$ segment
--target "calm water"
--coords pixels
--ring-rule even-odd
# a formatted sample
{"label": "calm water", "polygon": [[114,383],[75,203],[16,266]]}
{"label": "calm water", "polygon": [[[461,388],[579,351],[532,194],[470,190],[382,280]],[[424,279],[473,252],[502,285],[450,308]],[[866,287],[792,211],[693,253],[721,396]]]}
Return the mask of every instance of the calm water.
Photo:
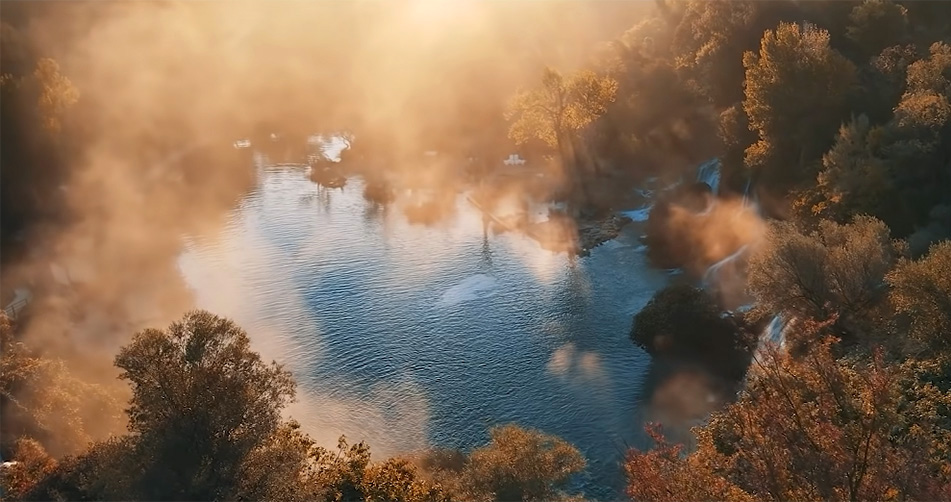
{"label": "calm water", "polygon": [[255,349],[291,368],[299,384],[299,401],[290,412],[318,439],[331,444],[341,432],[353,440],[366,439],[376,453],[390,454],[434,446],[469,448],[485,442],[490,425],[514,422],[556,434],[575,444],[589,459],[588,473],[578,482],[589,497],[617,498],[623,482],[619,463],[627,446],[643,444],[642,424],[636,404],[650,359],[627,339],[631,318],[665,282],[665,274],[647,267],[633,228],[581,260],[545,251],[529,239],[510,233],[484,238],[480,214],[460,197],[455,215],[436,227],[411,226],[396,208],[376,209],[362,199],[362,181],[352,178],[342,191],[320,189],[308,179],[306,169],[261,167],[259,186],[239,204],[221,235],[189,242],[179,264],[201,307],[234,318],[250,332]]}

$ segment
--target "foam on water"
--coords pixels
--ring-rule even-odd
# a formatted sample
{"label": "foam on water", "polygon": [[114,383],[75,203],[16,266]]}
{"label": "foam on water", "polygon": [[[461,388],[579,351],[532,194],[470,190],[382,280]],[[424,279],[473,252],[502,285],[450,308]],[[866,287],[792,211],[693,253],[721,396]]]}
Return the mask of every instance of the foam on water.
{"label": "foam on water", "polygon": [[719,186],[721,174],[720,171],[720,162],[718,158],[714,158],[698,166],[698,172],[697,181],[704,182],[710,186],[714,195],[719,195]]}
{"label": "foam on water", "polygon": [[637,405],[650,359],[627,338],[634,307],[645,304],[669,280],[665,273],[650,268],[633,234],[620,236],[621,242],[593,249],[590,256],[576,260],[541,249],[533,239],[513,232],[483,234],[481,213],[461,197],[450,219],[431,227],[410,224],[397,206],[372,211],[362,196],[363,182],[356,176],[341,190],[319,190],[302,169],[260,167],[260,184],[237,206],[219,238],[191,240],[178,264],[200,307],[234,318],[251,336],[253,349],[288,366],[297,380],[299,403],[289,413],[325,446],[334,446],[337,435],[346,434],[352,441],[367,440],[380,456],[411,452],[430,446],[471,449],[485,443],[490,425],[514,422],[555,434],[576,445],[588,459],[588,469],[573,485],[595,501],[623,498],[625,480],[619,465],[628,446],[646,447]]}
{"label": "foam on water", "polygon": [[650,212],[652,208],[652,205],[648,205],[638,209],[621,211],[620,210],[620,214],[629,218],[634,221],[639,222],[647,221],[649,217]]}
{"label": "foam on water", "polygon": [[447,307],[457,305],[461,303],[492,296],[495,292],[498,282],[494,277],[482,274],[477,274],[464,280],[448,289],[440,298],[437,302],[437,306],[442,307]]}

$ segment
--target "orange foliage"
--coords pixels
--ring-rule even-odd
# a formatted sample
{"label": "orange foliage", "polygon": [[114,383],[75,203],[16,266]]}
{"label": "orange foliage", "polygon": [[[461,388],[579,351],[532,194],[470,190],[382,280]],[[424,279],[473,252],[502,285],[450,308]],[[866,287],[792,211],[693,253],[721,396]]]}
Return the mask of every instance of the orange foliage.
{"label": "orange foliage", "polygon": [[[638,501],[695,500],[951,500],[951,481],[941,459],[931,456],[937,439],[926,432],[936,429],[926,416],[902,413],[902,369],[884,364],[882,353],[876,353],[867,361],[836,360],[832,353],[835,341],[827,338],[798,358],[771,349],[754,363],[747,388],[737,402],[712,417],[706,426],[697,428],[698,450],[682,458],[679,446],[670,446],[655,432],[658,448],[647,452],[631,452],[626,465],[630,483],[629,494]],[[804,323],[803,329],[817,333],[828,323]]]}

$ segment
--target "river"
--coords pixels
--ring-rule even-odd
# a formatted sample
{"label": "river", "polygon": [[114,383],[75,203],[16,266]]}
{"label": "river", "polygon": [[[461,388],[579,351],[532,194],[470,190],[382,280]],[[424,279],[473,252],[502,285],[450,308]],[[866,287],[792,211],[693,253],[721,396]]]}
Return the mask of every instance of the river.
{"label": "river", "polygon": [[532,239],[516,234],[484,235],[481,214],[459,195],[454,216],[433,227],[409,224],[399,210],[372,206],[362,198],[362,180],[353,177],[342,190],[324,190],[309,180],[306,169],[257,165],[259,183],[233,211],[220,235],[189,239],[178,264],[200,307],[233,318],[251,334],[253,348],[291,368],[299,385],[298,400],[289,413],[320,441],[331,445],[341,432],[353,440],[367,439],[374,453],[388,455],[432,446],[470,448],[485,443],[490,425],[513,422],[555,434],[576,445],[588,459],[587,471],[577,484],[592,499],[619,498],[624,482],[620,464],[627,447],[646,446],[638,400],[651,359],[627,338],[632,317],[668,279],[666,273],[650,268],[637,238],[637,224],[629,225],[619,238],[594,249],[590,256],[578,259],[542,250]]}

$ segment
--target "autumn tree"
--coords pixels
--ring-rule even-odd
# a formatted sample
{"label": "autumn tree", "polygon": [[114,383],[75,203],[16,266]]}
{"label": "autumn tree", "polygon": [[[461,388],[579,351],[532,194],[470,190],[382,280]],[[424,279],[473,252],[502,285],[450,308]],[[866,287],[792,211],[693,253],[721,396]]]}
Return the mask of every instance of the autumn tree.
{"label": "autumn tree", "polygon": [[307,502],[317,500],[320,486],[313,481],[317,470],[315,460],[317,449],[314,441],[301,430],[300,424],[292,420],[281,424],[274,433],[252,450],[248,454],[240,464],[236,487],[232,496],[236,500],[278,500],[290,502]]}
{"label": "autumn tree", "polygon": [[475,450],[470,455],[463,474],[465,487],[467,492],[466,499],[505,501],[549,501],[569,498],[563,491],[571,477],[585,468],[585,459],[575,447],[559,438],[536,430],[523,428],[513,425],[494,427],[490,432],[490,443]]}
{"label": "autumn tree", "polygon": [[755,500],[752,496],[722,477],[710,466],[704,464],[698,455],[685,456],[684,445],[670,443],[665,437],[660,426],[656,424],[649,424],[647,431],[654,444],[650,450],[629,452],[624,465],[628,480],[627,493],[632,500],[648,502],[681,502],[685,500],[711,500],[750,501]]}
{"label": "autumn tree", "polygon": [[860,68],[860,80],[853,98],[853,110],[860,110],[862,115],[869,117],[871,124],[887,124],[892,118],[894,109],[905,91],[908,67],[919,58],[917,47],[912,44],[889,46],[873,57],[866,66]]}
{"label": "autumn tree", "polygon": [[276,363],[265,364],[257,353],[251,351],[248,335],[230,320],[202,311],[193,311],[164,330],[148,329],[136,334],[130,344],[120,350],[114,363],[122,370],[120,378],[131,383],[133,394],[128,411],[131,432],[138,438],[137,446],[146,467],[140,483],[145,497],[153,499],[206,500],[232,497],[242,463],[252,451],[278,430],[281,410],[295,395],[294,383],[289,373]]}
{"label": "autumn tree", "polygon": [[119,404],[114,396],[102,386],[86,382],[74,376],[64,361],[44,356],[24,342],[17,340],[12,326],[5,314],[0,313],[0,398],[4,411],[4,441],[12,440],[19,435],[34,437],[55,454],[75,453],[85,448],[95,439],[122,429],[123,419],[118,412]]}
{"label": "autumn tree", "polygon": [[822,221],[816,231],[809,232],[790,222],[775,222],[769,230],[765,244],[750,259],[748,280],[749,288],[759,304],[774,312],[783,312],[788,318],[827,319],[839,315],[834,327],[850,335],[867,335],[876,327],[875,314],[886,291],[884,279],[900,252],[892,243],[888,228],[881,221],[861,215],[848,224],[840,224],[826,220]]}
{"label": "autumn tree", "polygon": [[40,481],[56,468],[57,463],[46,451],[38,441],[21,436],[16,442],[12,459],[13,465],[5,466],[0,472],[0,494],[15,499],[21,498]]}
{"label": "autumn tree", "polygon": [[[950,496],[949,472],[931,454],[934,437],[921,432],[934,430],[932,420],[899,412],[904,402],[901,369],[885,363],[880,353],[866,362],[835,360],[831,339],[815,344],[805,357],[795,358],[772,349],[759,358],[746,388],[737,402],[712,417],[708,424],[697,429],[698,449],[683,458],[677,449],[661,442],[657,451],[631,452],[626,465],[629,476],[629,494],[636,500],[646,501],[727,499],[732,500],[943,500]],[[812,340],[822,327],[805,323],[802,329],[813,331]]]}
{"label": "autumn tree", "polygon": [[[128,410],[131,434],[96,443],[81,453],[53,461],[32,441],[19,442],[15,459],[24,461],[5,473],[3,484],[18,500],[240,500],[424,502],[447,502],[451,496],[437,484],[426,481],[407,460],[396,458],[371,463],[369,447],[363,443],[350,446],[343,437],[335,451],[317,446],[295,421],[281,421],[280,413],[294,394],[294,383],[288,372],[275,363],[267,364],[249,348],[248,335],[231,321],[203,311],[193,311],[164,330],[148,329],[136,334],[132,342],[121,349],[115,363],[123,371],[121,378],[132,383],[133,395]],[[5,361],[4,370],[21,367]]]}
{"label": "autumn tree", "polygon": [[886,279],[891,287],[889,298],[894,309],[906,322],[909,336],[920,345],[932,351],[951,353],[951,292],[951,241],[946,241],[932,246],[927,256],[915,261],[903,260],[887,275]]}
{"label": "autumn tree", "polygon": [[[11,26],[3,24],[4,42],[15,42],[16,46],[4,49],[3,60],[4,73],[0,75],[0,99],[4,103],[0,115],[0,160],[4,168],[0,171],[0,199],[2,206],[0,213],[0,234],[5,240],[29,222],[54,213],[60,198],[48,196],[50,192],[61,184],[65,176],[65,150],[62,131],[65,118],[79,99],[79,92],[67,76],[62,74],[56,61],[48,58],[32,59],[32,49]],[[26,70],[29,63],[33,66]]]}
{"label": "autumn tree", "polygon": [[518,144],[522,144],[532,139],[540,140],[556,150],[566,171],[575,174],[577,183],[579,153],[578,132],[606,112],[607,105],[614,101],[618,83],[609,77],[600,76],[591,71],[583,70],[566,77],[552,68],[546,68],[542,78],[541,86],[535,89],[521,92],[513,98],[506,113],[506,117],[511,123],[508,136]]}
{"label": "autumn tree", "polygon": [[141,456],[135,453],[135,439],[129,435],[95,443],[81,453],[60,459],[49,473],[37,481],[22,495],[21,499],[31,501],[69,500],[139,500],[148,498],[141,493],[138,483],[145,468]]}
{"label": "autumn tree", "polygon": [[951,181],[951,126],[951,46],[943,43],[935,43],[930,48],[929,56],[908,66],[906,89],[894,111],[894,118],[886,129],[885,145],[881,149],[893,165],[892,170],[895,174],[895,183],[915,222],[920,223],[927,219],[927,215],[936,204],[951,201],[948,191],[944,189]]}
{"label": "autumn tree", "polygon": [[749,119],[750,129],[757,131],[759,140],[746,150],[746,165],[760,173],[768,183],[798,183],[815,177],[816,169],[810,166],[828,147],[845,110],[847,92],[854,79],[855,68],[848,60],[829,46],[829,32],[812,26],[787,23],[780,23],[776,30],[767,30],[763,36],[758,54],[751,52],[744,53],[743,62],[746,72],[744,109]]}
{"label": "autumn tree", "polygon": [[439,484],[424,480],[414,465],[404,459],[393,458],[380,462],[371,462],[370,447],[364,443],[349,444],[345,437],[340,437],[336,450],[318,447],[314,454],[315,463],[312,477],[305,483],[313,485],[317,495],[316,500],[331,502],[344,502],[356,500],[371,502],[448,502],[452,498]]}
{"label": "autumn tree", "polygon": [[799,18],[799,7],[793,2],[782,0],[767,2],[724,0],[690,0],[683,3],[683,12],[670,28],[676,65],[710,102],[720,108],[729,106],[743,99],[743,83],[744,76],[743,53],[757,47],[765,29],[775,26],[782,19]]}
{"label": "autumn tree", "polygon": [[668,168],[674,160],[689,164],[699,161],[711,150],[711,135],[703,134],[712,127],[712,114],[708,105],[700,94],[680,73],[670,53],[669,29],[660,18],[651,18],[635,26],[607,45],[605,52],[605,60],[600,63],[606,74],[618,82],[617,97],[607,108],[606,113],[589,128],[589,142],[596,155],[609,161],[617,172],[655,172]]}

